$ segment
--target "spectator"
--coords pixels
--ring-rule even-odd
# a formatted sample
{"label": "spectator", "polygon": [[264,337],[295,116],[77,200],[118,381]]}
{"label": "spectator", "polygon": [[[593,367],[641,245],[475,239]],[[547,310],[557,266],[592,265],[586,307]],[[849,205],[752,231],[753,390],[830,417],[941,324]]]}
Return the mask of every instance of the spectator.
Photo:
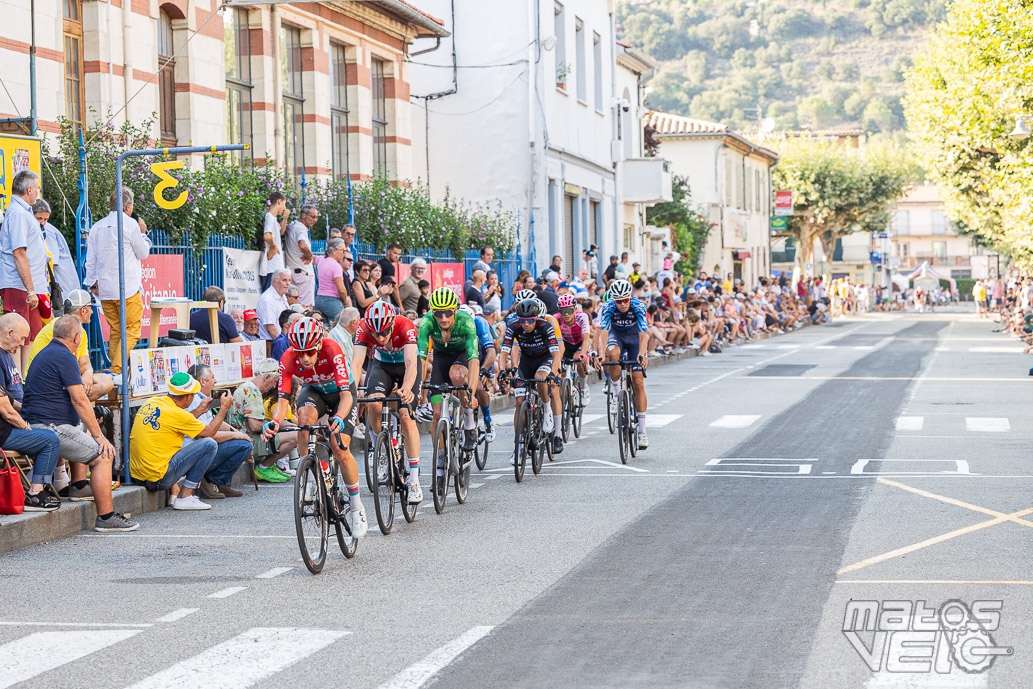
{"label": "spectator", "polygon": [[[218,308],[216,312],[220,343],[239,342],[243,341],[235,321],[232,315],[224,312],[226,301],[225,293],[220,287],[212,285],[206,288],[202,295],[202,301],[218,303]],[[194,331],[197,337],[211,343],[213,342],[208,309],[197,309],[190,314],[189,328]]]}
{"label": "spectator", "polygon": [[285,235],[283,248],[285,267],[292,271],[292,283],[299,291],[299,302],[310,309],[315,303],[314,257],[311,251],[310,231],[319,218],[319,211],[311,204],[303,204],[299,214],[299,218],[289,225]]}
{"label": "spectator", "polygon": [[272,341],[270,357],[278,362],[284,353],[290,346],[286,334],[287,326],[302,317],[303,315],[291,309],[282,310],[278,317],[278,323],[280,334]]}
{"label": "spectator", "polygon": [[240,309],[233,308],[235,309],[231,309],[229,313],[235,324],[238,330],[238,333],[243,334],[244,322],[243,311]]}
{"label": "spectator", "polygon": [[[371,277],[375,286],[379,287],[381,281],[385,278],[391,278],[393,282],[396,275],[395,264],[399,259],[401,255],[401,246],[392,242],[387,248],[384,257],[377,262],[381,273],[377,276],[375,268],[371,269]],[[384,300],[400,308],[401,304],[397,294],[392,292],[391,298]]]}
{"label": "spectator", "polygon": [[629,256],[628,252],[622,252],[620,262],[616,268],[616,276],[626,280],[631,273],[631,265],[629,262]]}
{"label": "spectator", "polygon": [[615,255],[610,255],[610,263],[603,273],[604,282],[608,285],[616,278],[616,273],[618,262],[618,257]]}
{"label": "spectator", "polygon": [[378,299],[398,308],[396,303],[397,297],[395,281],[392,277],[382,277],[377,283],[377,295]]}
{"label": "spectator", "polygon": [[473,265],[473,270],[482,270],[487,274],[492,270],[491,265],[493,258],[493,247],[482,247],[480,251],[480,259]]}
{"label": "spectator", "polygon": [[372,272],[372,268],[370,264],[364,261],[358,261],[355,265],[356,277],[351,286],[355,304],[363,316],[370,305],[377,300],[377,293],[376,286],[370,282],[370,277]]}
{"label": "spectator", "polygon": [[499,309],[501,309],[501,301],[504,294],[502,286],[499,284],[499,280],[497,272],[493,270],[488,270],[486,277],[486,282],[482,291],[485,299],[485,309],[488,305],[493,304]]}
{"label": "spectator", "polygon": [[[34,365],[26,379],[25,394],[21,412],[22,416],[33,428],[52,430],[60,440],[60,456],[69,462],[87,465],[91,468],[90,486],[97,511],[95,527],[98,531],[134,531],[140,525],[113,511],[111,493],[112,467],[115,451],[110,442],[103,436],[92,406],[84,390],[79,371],[79,363],[74,354],[85,336],[80,319],[72,314],[58,318],[53,327],[53,340],[34,357]],[[75,485],[80,489],[86,485]]]}
{"label": "spectator", "polygon": [[[37,174],[29,170],[24,170],[16,174],[12,183],[12,198],[0,230],[0,296],[4,313],[18,313],[30,324],[29,337],[34,338],[42,326],[39,295],[45,294],[49,302],[49,292],[47,272],[47,251],[42,230],[33,215],[32,206],[40,194],[40,181]],[[21,363],[23,368],[27,357],[27,349],[21,351]]]}
{"label": "spectator", "polygon": [[[354,263],[354,258],[352,252],[346,249],[344,255],[341,260],[341,264],[343,269],[343,276],[350,291],[350,287],[355,278]],[[354,297],[352,294],[352,300],[354,303]]]}
{"label": "spectator", "polygon": [[346,252],[344,240],[337,238],[327,241],[325,256],[316,258],[319,285],[315,295],[315,307],[330,321],[335,321],[342,309],[350,305],[351,299],[349,291],[345,281],[342,260]]}
{"label": "spectator", "polygon": [[327,241],[337,238],[343,238],[343,231],[339,228],[330,228],[328,232]]}
{"label": "spectator", "polygon": [[60,442],[56,434],[48,429],[34,429],[25,421],[14,407],[6,390],[0,383],[0,446],[6,451],[15,451],[33,457],[33,466],[28,478],[30,485],[24,500],[24,511],[55,511],[61,506],[60,500],[50,492],[46,485],[52,483],[60,452]]}
{"label": "spectator", "polygon": [[641,278],[640,268],[641,264],[638,262],[632,262],[632,271],[628,277],[628,281],[633,285],[637,283]]}
{"label": "spectator", "polygon": [[588,271],[589,279],[598,281],[599,276],[598,251],[598,247],[593,243],[585,254],[582,267]]}
{"label": "spectator", "polygon": [[279,381],[279,367],[277,362],[269,358],[259,361],[255,366],[255,376],[243,383],[233,392],[232,405],[225,405],[232,408],[229,419],[231,425],[244,431],[252,441],[252,449],[255,459],[255,473],[258,478],[267,482],[278,483],[289,481],[291,476],[277,468],[276,464],[278,460],[288,457],[291,451],[297,448],[297,432],[277,432],[267,443],[262,437],[262,429],[267,420],[263,396],[277,389]]}
{"label": "spectator", "polygon": [[[277,272],[286,269],[282,249],[282,237],[285,232],[290,212],[286,207],[286,197],[281,192],[273,191],[267,198],[268,209],[264,216],[262,250],[259,263],[260,289],[264,292],[269,288]],[[282,220],[277,220],[277,216],[283,215]]]}
{"label": "spectator", "polygon": [[342,236],[348,249],[353,255],[353,256],[358,254],[358,249],[356,245],[356,229],[353,225],[349,224],[343,228],[343,234]]}
{"label": "spectator", "polygon": [[544,279],[545,275],[550,272],[555,272],[562,275],[562,264],[563,260],[560,255],[554,255],[550,264],[540,275],[540,279]]}
{"label": "spectator", "polygon": [[306,306],[300,304],[298,288],[294,285],[290,284],[287,289],[285,296],[289,306],[297,310],[304,311]]}
{"label": "spectator", "polygon": [[117,236],[117,198],[113,191],[109,198],[109,215],[93,225],[88,238],[84,284],[100,298],[104,315],[110,327],[109,357],[116,382],[120,382],[122,370],[120,304],[120,278],[118,268],[118,241],[122,242],[124,261],[124,283],[126,327],[126,350],[131,352],[140,338],[143,310],[142,295],[142,262],[149,254],[151,242],[146,233],[146,226],[132,218],[134,194],[127,186],[122,188],[122,238]]}
{"label": "spectator", "polygon": [[538,292],[538,298],[542,300],[546,306],[546,313],[551,315],[559,312],[557,290],[560,280],[559,274],[553,271],[551,271],[545,275],[546,286]]}
{"label": "spectator", "polygon": [[416,312],[417,316],[422,318],[429,310],[430,283],[425,280],[421,280],[418,284],[420,291],[420,297],[417,305]]}
{"label": "spectator", "polygon": [[397,289],[400,299],[401,306],[403,311],[412,310],[416,312],[420,296],[419,282],[424,279],[427,269],[427,265],[425,260],[421,258],[415,258],[410,265],[410,273],[408,277]]}
{"label": "spectator", "polygon": [[19,365],[15,361],[13,356],[28,336],[29,329],[28,324],[23,317],[17,314],[5,314],[0,317],[0,383],[6,391],[15,410],[20,411],[24,394],[23,379]]}
{"label": "spectator", "polygon": [[474,269],[471,276],[471,279],[467,281],[464,287],[464,295],[465,303],[470,304],[477,304],[483,308],[486,303],[483,295],[482,290],[486,277],[485,271],[478,269]]}
{"label": "spectator", "polygon": [[[340,344],[345,355],[345,361],[346,365],[350,365],[352,355],[354,340],[354,336],[361,320],[357,309],[353,307],[348,307],[342,311],[334,327],[329,331],[328,336],[339,344]],[[354,380],[350,375],[349,380]]]}
{"label": "spectator", "polygon": [[240,331],[243,341],[253,341],[263,339],[260,334],[260,320],[256,310],[248,309],[242,313],[243,327]]}
{"label": "spectator", "polygon": [[[172,507],[176,510],[211,510],[211,505],[201,501],[194,493],[215,459],[218,447],[214,437],[222,425],[231,405],[222,405],[209,424],[205,425],[186,410],[201,387],[195,378],[184,372],[178,372],[169,379],[167,395],[150,399],[139,410],[133,424],[131,434],[130,472],[134,480],[141,482],[151,491],[171,490],[182,477],[182,486],[173,498]],[[187,437],[199,440],[184,447],[183,441]]]}
{"label": "spectator", "polygon": [[517,292],[526,288],[526,281],[528,278],[532,278],[531,273],[527,270],[521,270],[514,281],[511,290],[511,294],[515,296]]}
{"label": "spectator", "polygon": [[47,246],[53,258],[53,275],[59,289],[61,298],[60,303],[52,303],[53,313],[55,317],[63,314],[63,300],[73,291],[81,287],[75,263],[63,234],[54,226],[48,222],[51,212],[51,208],[47,201],[40,198],[34,203],[32,208],[34,215],[42,228]]}
{"label": "spectator", "polygon": [[271,284],[262,294],[259,299],[257,311],[261,327],[259,333],[262,340],[275,340],[280,334],[278,319],[282,311],[290,309],[290,305],[286,296],[290,286],[291,273],[283,269],[274,272]]}
{"label": "spectator", "polygon": [[[240,497],[244,494],[231,486],[233,476],[252,453],[252,444],[248,435],[235,429],[224,421],[214,436],[218,447],[215,457],[197,490],[202,499],[223,499],[227,497]],[[198,381],[200,389],[186,409],[196,418],[207,426],[215,418],[211,408],[231,404],[230,392],[223,390],[213,397],[213,389],[216,383],[215,375],[211,368],[204,364],[195,364],[186,371]],[[199,441],[191,438],[184,438],[182,448]]]}
{"label": "spectator", "polygon": [[[114,383],[112,377],[107,374],[94,372],[89,354],[88,340],[86,330],[82,327],[83,335],[75,352],[84,392],[91,403],[103,398],[113,389]],[[66,296],[63,307],[64,315],[76,317],[83,327],[91,321],[93,312],[91,296],[85,290],[77,289],[72,291]],[[53,340],[53,334],[57,319],[45,325],[33,341],[28,351],[28,357],[25,372],[27,377],[34,358]]]}
{"label": "spectator", "polygon": [[588,275],[588,270],[582,267],[578,272],[577,276],[568,281],[568,286],[571,290],[575,299],[581,300],[588,297],[587,283],[590,281]]}

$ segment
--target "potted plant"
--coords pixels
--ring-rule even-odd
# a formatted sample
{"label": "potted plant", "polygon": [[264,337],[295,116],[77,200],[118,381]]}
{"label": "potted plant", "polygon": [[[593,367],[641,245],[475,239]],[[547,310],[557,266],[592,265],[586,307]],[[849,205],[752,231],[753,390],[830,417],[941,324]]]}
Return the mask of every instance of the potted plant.
{"label": "potted plant", "polygon": [[556,87],[564,91],[566,90],[566,81],[571,71],[571,68],[569,64],[564,62],[559,64],[556,71]]}

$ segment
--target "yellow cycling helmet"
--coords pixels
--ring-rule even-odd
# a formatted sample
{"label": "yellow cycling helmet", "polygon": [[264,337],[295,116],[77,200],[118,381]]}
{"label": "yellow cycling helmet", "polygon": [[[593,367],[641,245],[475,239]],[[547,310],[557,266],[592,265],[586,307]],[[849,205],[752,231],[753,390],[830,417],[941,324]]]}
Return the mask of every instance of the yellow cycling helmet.
{"label": "yellow cycling helmet", "polygon": [[429,305],[432,310],[453,310],[459,308],[459,301],[457,296],[454,291],[446,287],[441,287],[432,292],[429,301]]}

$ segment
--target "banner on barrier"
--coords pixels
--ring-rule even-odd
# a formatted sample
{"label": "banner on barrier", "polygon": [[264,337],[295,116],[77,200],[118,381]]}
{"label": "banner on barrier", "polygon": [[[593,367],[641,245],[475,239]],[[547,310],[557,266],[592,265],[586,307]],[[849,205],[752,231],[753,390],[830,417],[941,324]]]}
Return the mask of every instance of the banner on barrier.
{"label": "banner on barrier", "polygon": [[223,287],[226,297],[226,303],[224,309],[227,313],[232,309],[256,309],[260,295],[258,269],[261,252],[257,251],[223,248]]}

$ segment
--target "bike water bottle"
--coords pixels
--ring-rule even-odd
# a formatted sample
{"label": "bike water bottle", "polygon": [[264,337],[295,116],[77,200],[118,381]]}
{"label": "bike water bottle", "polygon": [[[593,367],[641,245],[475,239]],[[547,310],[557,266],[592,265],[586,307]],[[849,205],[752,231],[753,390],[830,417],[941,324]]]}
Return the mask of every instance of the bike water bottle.
{"label": "bike water bottle", "polygon": [[321,468],[324,474],[326,486],[328,491],[332,494],[333,488],[333,476],[330,470],[330,466],[327,461],[319,460]]}

